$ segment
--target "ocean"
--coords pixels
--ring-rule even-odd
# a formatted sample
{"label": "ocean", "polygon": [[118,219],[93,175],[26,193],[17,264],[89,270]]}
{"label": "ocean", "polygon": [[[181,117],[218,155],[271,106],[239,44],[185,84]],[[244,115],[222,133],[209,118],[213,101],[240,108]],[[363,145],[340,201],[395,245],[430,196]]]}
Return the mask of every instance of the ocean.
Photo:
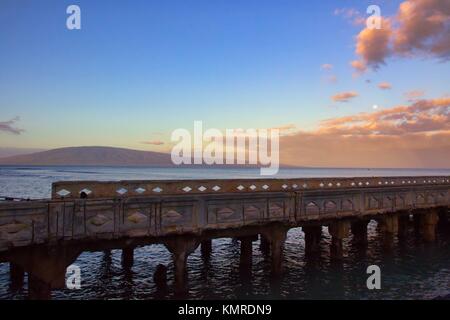
{"label": "ocean", "polygon": [[[259,248],[259,241],[253,242],[253,263],[251,280],[243,282],[239,273],[240,247],[238,241],[229,238],[213,239],[211,259],[203,262],[199,247],[188,259],[189,284],[188,299],[272,298],[277,299],[429,299],[450,294],[450,230],[440,227],[437,234],[437,242],[430,244],[424,243],[411,226],[405,239],[401,241],[395,238],[390,250],[384,246],[375,221],[371,221],[368,231],[369,245],[363,250],[352,243],[352,235],[346,239],[344,258],[340,263],[330,260],[329,248],[330,238],[327,228],[323,227],[320,256],[314,259],[306,258],[304,251],[304,235],[301,228],[293,228],[288,233],[284,254],[284,273],[278,288],[270,286],[270,263]],[[131,272],[123,272],[121,265],[121,249],[107,252],[83,252],[74,263],[81,268],[81,289],[75,290],[63,289],[52,292],[52,299],[152,299],[157,294],[153,274],[158,264],[164,264],[169,268],[168,279],[170,287],[172,280],[172,263],[170,255],[163,245],[149,245],[135,249],[134,265]],[[12,197],[38,199],[50,197],[51,182],[65,180],[180,179],[243,178],[260,178],[258,169],[153,168],[115,167],[21,167],[0,167],[0,197]],[[357,169],[310,168],[306,169],[281,169],[277,177],[293,178],[308,177],[341,177],[364,176],[450,175],[450,169],[435,170],[417,169]],[[9,291],[9,263],[0,263],[0,299],[25,299],[27,295],[26,283],[20,292]],[[374,264],[381,267],[381,290],[367,290],[367,266]],[[165,298],[173,298],[173,293],[170,289]]]}

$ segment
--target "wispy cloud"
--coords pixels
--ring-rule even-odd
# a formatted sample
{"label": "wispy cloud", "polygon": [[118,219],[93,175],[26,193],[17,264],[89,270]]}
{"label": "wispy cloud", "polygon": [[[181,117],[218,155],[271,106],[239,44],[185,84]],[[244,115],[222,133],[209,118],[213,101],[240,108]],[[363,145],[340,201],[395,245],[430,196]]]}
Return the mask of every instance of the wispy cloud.
{"label": "wispy cloud", "polygon": [[392,88],[392,85],[390,83],[386,82],[382,82],[378,84],[378,87],[383,90],[387,90]]}
{"label": "wispy cloud", "polygon": [[450,98],[437,98],[439,99],[421,100],[416,102],[408,106],[397,106],[389,109],[385,109],[371,113],[362,113],[355,115],[326,120],[322,122],[317,132],[322,133],[346,135],[400,135],[415,132],[424,132],[445,131],[450,130]]}
{"label": "wispy cloud", "polygon": [[410,90],[412,91],[405,92],[404,95],[409,102],[412,102],[417,100],[421,98],[425,95],[425,92],[422,90]]}
{"label": "wispy cloud", "polygon": [[0,122],[0,131],[1,131],[17,135],[18,135],[25,131],[24,130],[16,127],[15,124],[21,119],[18,117],[16,117],[8,121]]}
{"label": "wispy cloud", "polygon": [[351,24],[356,25],[360,25],[365,23],[365,19],[359,11],[355,9],[351,8],[338,8],[334,10],[334,15],[343,17],[343,18],[351,23]]}
{"label": "wispy cloud", "polygon": [[331,97],[331,99],[335,102],[348,102],[349,100],[354,98],[358,96],[357,92],[351,91],[349,92],[345,92],[339,93]]}
{"label": "wispy cloud", "polygon": [[333,65],[331,64],[326,63],[321,65],[321,69],[325,70],[329,70],[333,69]]}
{"label": "wispy cloud", "polygon": [[151,141],[145,141],[141,142],[142,144],[151,145],[155,145],[157,146],[166,144],[163,141],[159,140],[153,140]]}

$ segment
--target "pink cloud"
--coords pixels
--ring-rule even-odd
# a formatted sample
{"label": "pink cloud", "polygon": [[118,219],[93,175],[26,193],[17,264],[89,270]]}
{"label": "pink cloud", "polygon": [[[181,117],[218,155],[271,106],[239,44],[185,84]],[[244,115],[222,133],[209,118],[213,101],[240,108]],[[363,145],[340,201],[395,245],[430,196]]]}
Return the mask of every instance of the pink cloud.
{"label": "pink cloud", "polygon": [[420,98],[424,96],[425,92],[422,90],[414,90],[406,92],[404,94],[408,101],[412,102],[415,101]]}
{"label": "pink cloud", "polygon": [[307,132],[302,131],[280,138],[280,158],[282,164],[290,165],[340,167],[429,167],[442,168],[449,167],[450,149],[450,96],[436,99],[421,100],[409,105],[401,105],[369,113],[361,113],[344,117],[335,118],[322,121],[316,130]]}
{"label": "pink cloud", "polygon": [[383,90],[387,90],[392,88],[391,84],[387,82],[382,82],[378,84],[378,87]]}
{"label": "pink cloud", "polygon": [[[446,60],[450,59],[450,1],[440,0],[406,0],[401,3],[395,16],[387,18],[382,18],[382,25],[381,29],[370,29],[366,27],[356,36],[356,53],[359,57],[360,63],[375,69],[379,68],[390,56],[409,57],[421,56],[424,57],[433,57]],[[364,70],[355,67],[360,72]]]}
{"label": "pink cloud", "polygon": [[358,96],[358,95],[356,92],[352,91],[351,92],[347,92],[339,93],[331,97],[331,99],[335,102],[348,102],[349,100],[354,98]]}
{"label": "pink cloud", "polygon": [[158,140],[154,140],[152,141],[146,141],[142,142],[142,144],[153,145],[160,146],[158,145],[162,145],[166,144],[162,141]]}

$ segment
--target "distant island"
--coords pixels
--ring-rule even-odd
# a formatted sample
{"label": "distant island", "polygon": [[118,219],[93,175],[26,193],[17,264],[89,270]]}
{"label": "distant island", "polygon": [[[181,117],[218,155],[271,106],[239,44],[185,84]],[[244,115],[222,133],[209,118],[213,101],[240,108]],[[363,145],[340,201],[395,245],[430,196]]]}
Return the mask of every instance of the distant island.
{"label": "distant island", "polygon": [[61,148],[45,151],[37,152],[29,154],[12,156],[0,158],[0,165],[69,165],[116,166],[173,166],[171,159],[170,154],[148,151],[141,151],[123,148],[107,147],[100,147],[94,146],[92,147],[73,147]]}
{"label": "distant island", "polygon": [[[179,167],[172,163],[171,156],[169,153],[165,153],[149,151],[143,151],[123,148],[96,146],[85,146],[81,147],[68,147],[12,156],[0,157],[0,165],[50,166],[110,166],[139,166],[162,167]],[[259,166],[251,165],[237,165],[214,165],[214,167],[238,167],[253,168]],[[180,165],[183,166],[188,166],[192,167],[193,165]],[[204,165],[194,165],[200,167]]]}

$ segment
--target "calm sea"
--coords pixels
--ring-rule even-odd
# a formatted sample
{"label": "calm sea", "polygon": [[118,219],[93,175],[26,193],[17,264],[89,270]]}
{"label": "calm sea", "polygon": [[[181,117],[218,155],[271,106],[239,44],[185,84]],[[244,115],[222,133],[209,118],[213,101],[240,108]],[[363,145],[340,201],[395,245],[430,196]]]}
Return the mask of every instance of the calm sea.
{"label": "calm sea", "polygon": [[[189,298],[196,299],[262,298],[321,299],[430,299],[450,293],[450,230],[439,228],[436,243],[426,244],[415,234],[412,225],[406,239],[400,242],[395,238],[392,249],[386,249],[378,232],[376,221],[369,223],[369,244],[365,251],[353,245],[351,235],[346,241],[346,251],[343,261],[338,263],[329,260],[329,246],[330,238],[327,228],[323,228],[324,237],[321,243],[321,256],[315,259],[306,259],[304,253],[304,235],[300,227],[289,230],[285,247],[284,262],[284,275],[278,288],[270,287],[270,263],[259,248],[259,241],[254,242],[252,275],[248,282],[243,282],[239,274],[239,242],[228,238],[214,240],[210,261],[203,261],[199,248],[188,258],[189,282]],[[86,252],[81,254],[75,262],[82,270],[82,288],[78,290],[57,290],[53,292],[53,299],[153,299],[157,291],[152,279],[157,264],[163,264],[169,267],[168,281],[172,283],[172,264],[170,255],[162,245],[150,245],[135,249],[135,261],[131,272],[123,272],[121,265],[121,251],[101,252]],[[50,196],[51,183],[55,181],[70,180],[172,179],[243,178],[259,178],[259,170],[247,169],[192,169],[92,167],[0,167],[0,196],[31,198],[46,198]],[[281,169],[277,177],[295,178],[304,177],[396,176],[401,175],[450,175],[450,170],[394,169]],[[22,291],[13,294],[9,289],[9,265],[3,262],[0,266],[0,299],[22,299],[26,297],[26,282]],[[373,264],[380,266],[382,274],[382,289],[369,291],[366,286],[366,267]],[[174,294],[169,290],[166,298],[171,298]]]}

